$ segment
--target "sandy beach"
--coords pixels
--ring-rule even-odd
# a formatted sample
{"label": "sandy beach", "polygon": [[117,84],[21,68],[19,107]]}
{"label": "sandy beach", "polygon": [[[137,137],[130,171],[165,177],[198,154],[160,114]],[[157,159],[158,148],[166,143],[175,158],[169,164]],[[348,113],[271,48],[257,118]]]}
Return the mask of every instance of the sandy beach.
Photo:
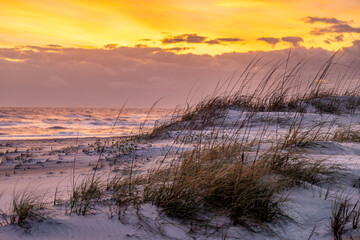
{"label": "sandy beach", "polygon": [[[316,183],[304,182],[298,186],[280,191],[278,196],[286,196],[286,201],[280,207],[287,218],[278,222],[266,223],[272,231],[262,230],[252,231],[242,225],[232,225],[226,214],[212,217],[210,226],[205,228],[200,224],[190,223],[165,215],[162,209],[146,201],[137,206],[130,204],[122,210],[121,216],[105,201],[96,203],[85,215],[71,212],[69,200],[73,193],[74,182],[79,185],[83,180],[93,176],[107,182],[115,176],[143,176],[152,171],[160,164],[167,167],[180,153],[193,149],[201,140],[202,144],[229,139],[242,139],[245,133],[249,139],[256,139],[260,130],[266,125],[266,133],[261,136],[262,141],[268,144],[281,136],[286,136],[289,128],[300,115],[296,112],[261,112],[253,113],[236,109],[227,111],[210,127],[179,130],[173,127],[154,138],[76,138],[17,140],[0,140],[1,159],[0,176],[1,208],[4,214],[10,208],[15,195],[30,191],[37,198],[42,197],[45,204],[41,210],[41,218],[30,219],[25,225],[19,226],[3,222],[0,232],[0,239],[239,239],[308,239],[332,239],[330,224],[334,201],[339,198],[354,201],[358,198],[360,169],[360,144],[356,142],[341,142],[333,140],[314,140],[291,146],[292,151],[311,161],[320,160],[329,166],[335,164],[337,167],[331,177],[336,180]],[[305,132],[321,124],[317,130],[323,132],[332,132],[345,126],[351,125],[353,129],[358,129],[360,122],[358,115],[345,111],[340,115],[325,113],[318,113],[316,108],[309,106],[308,112],[301,114],[301,131]],[[235,131],[243,122],[251,120],[245,131]],[[357,236],[357,229],[345,231],[344,236]],[[215,138],[214,125],[218,128]]]}

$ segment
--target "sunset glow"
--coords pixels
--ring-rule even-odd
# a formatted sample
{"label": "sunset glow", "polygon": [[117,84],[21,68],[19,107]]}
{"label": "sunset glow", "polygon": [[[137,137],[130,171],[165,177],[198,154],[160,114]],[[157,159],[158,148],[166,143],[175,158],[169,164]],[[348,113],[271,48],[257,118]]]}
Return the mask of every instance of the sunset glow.
{"label": "sunset glow", "polygon": [[[12,1],[1,1],[0,16],[0,45],[4,47],[10,47],[18,45],[38,45],[57,44],[67,46],[87,48],[98,48],[108,44],[117,44],[121,46],[134,46],[140,44],[152,47],[186,47],[186,52],[217,54],[234,51],[241,52],[260,50],[285,49],[295,42],[283,40],[287,37],[298,37],[299,41],[294,43],[306,47],[319,47],[329,50],[336,50],[345,46],[350,46],[352,41],[359,36],[360,28],[360,2],[355,0],[346,1],[346,5],[340,1],[330,0],[304,1],[289,1],[277,0],[273,1],[259,0],[197,0],[169,1],[159,0],[149,1],[137,0],[114,1],[108,0],[102,1],[66,0],[62,1],[48,0],[16,0]],[[204,37],[204,42],[193,42],[181,41],[168,44],[164,43],[162,39],[180,36],[185,34]],[[238,39],[238,41],[215,41],[218,39]],[[326,21],[333,18],[337,19],[339,23]],[[319,18],[312,21],[308,17]]]}
{"label": "sunset glow", "polygon": [[219,80],[224,80],[235,71],[243,71],[253,58],[261,58],[259,65],[286,59],[291,51],[290,65],[299,61],[313,59],[305,73],[311,76],[322,66],[323,62],[337,51],[344,55],[345,65],[350,64],[360,55],[360,1],[350,0],[345,3],[337,0],[294,1],[276,0],[149,0],[101,0],[18,0],[0,1],[0,99],[1,106],[54,106],[117,107],[127,100],[130,107],[148,107],[159,98],[166,97],[159,106],[170,107],[183,103],[192,86],[197,86],[200,92],[196,96],[196,100],[211,92]]}

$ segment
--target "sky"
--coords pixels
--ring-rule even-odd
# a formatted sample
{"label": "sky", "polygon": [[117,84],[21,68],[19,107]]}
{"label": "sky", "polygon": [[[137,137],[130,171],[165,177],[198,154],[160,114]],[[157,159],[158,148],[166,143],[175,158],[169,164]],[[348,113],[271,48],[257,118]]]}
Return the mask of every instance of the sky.
{"label": "sky", "polygon": [[291,48],[293,62],[303,58],[311,58],[313,63],[310,69],[318,66],[336,51],[346,54],[345,59],[351,62],[359,56],[360,18],[360,0],[341,1],[335,0],[294,1],[282,0],[153,0],[149,1],[137,0],[98,0],[16,0],[8,1],[0,0],[0,102],[0,106],[52,106],[117,107],[127,100],[129,107],[147,107],[160,98],[165,97],[160,106],[170,107],[184,102],[191,88],[197,86],[199,96],[205,96],[216,86],[217,82],[227,78],[235,71],[240,71],[255,57],[261,57],[264,62],[287,57]]}

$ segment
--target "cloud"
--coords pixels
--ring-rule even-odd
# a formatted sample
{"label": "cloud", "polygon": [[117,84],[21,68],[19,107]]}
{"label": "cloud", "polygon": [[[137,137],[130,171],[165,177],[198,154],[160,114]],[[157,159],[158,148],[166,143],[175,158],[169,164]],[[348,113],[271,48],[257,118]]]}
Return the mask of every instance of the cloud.
{"label": "cloud", "polygon": [[214,39],[210,40],[204,42],[211,45],[216,44],[222,44],[222,42],[218,40]]}
{"label": "cloud", "polygon": [[339,42],[340,42],[344,41],[343,36],[344,35],[339,35],[334,37],[334,41]]}
{"label": "cloud", "polygon": [[353,27],[348,24],[335,24],[331,26],[326,28],[317,28],[313,29],[310,33],[314,35],[321,35],[325,33],[360,33],[360,27]]}
{"label": "cloud", "polygon": [[108,49],[113,49],[117,47],[119,45],[117,44],[108,44],[103,46],[105,47],[103,48]]}
{"label": "cloud", "polygon": [[326,42],[324,43],[331,44],[333,42],[342,42],[344,41],[344,37],[341,33],[341,35],[333,36],[335,37],[331,38],[330,37],[323,41]]}
{"label": "cloud", "polygon": [[308,16],[304,18],[304,21],[307,23],[318,23],[335,24],[343,24],[347,22],[345,21],[339,20],[335,18],[318,17],[314,17]]}
{"label": "cloud", "polygon": [[[310,24],[317,23],[323,23],[330,24],[330,26],[329,27],[319,28],[315,28],[311,30],[310,34],[315,35],[322,35],[328,33],[360,33],[360,27],[354,27],[349,24],[349,22],[341,20],[334,18],[330,18],[322,17],[324,18],[318,17],[311,17],[309,16],[303,19],[307,23],[312,23]],[[331,40],[326,39],[325,42],[329,42],[330,44]],[[339,40],[337,41],[341,41],[343,40]],[[352,22],[351,20],[350,23]]]}
{"label": "cloud", "polygon": [[238,38],[234,38],[226,37],[222,38],[208,39],[210,38],[204,36],[200,36],[196,34],[181,34],[183,35],[169,36],[162,39],[161,38],[161,42],[164,44],[184,43],[204,43],[212,45],[215,44],[235,43],[236,42],[245,41],[242,39]]}
{"label": "cloud", "polygon": [[136,44],[135,47],[140,48],[144,48],[149,47],[147,45],[143,44]]}
{"label": "cloud", "polygon": [[278,42],[279,44],[280,40],[291,44],[294,48],[295,47],[299,46],[299,43],[304,41],[303,40],[301,37],[293,36],[289,36],[280,38],[268,37],[262,37],[255,40],[262,41],[263,41],[267,43],[272,45],[274,47]]}
{"label": "cloud", "polygon": [[168,51],[177,51],[177,52],[181,51],[185,51],[190,49],[194,49],[190,47],[174,47],[172,48],[167,48],[163,50]]}
{"label": "cloud", "polygon": [[304,41],[303,40],[301,37],[292,36],[288,36],[286,37],[282,37],[281,40],[285,42],[287,42],[291,44],[292,44],[293,47],[295,47],[299,46],[299,43]]}
{"label": "cloud", "polygon": [[279,38],[267,37],[264,37],[256,39],[259,41],[263,41],[267,43],[272,45],[274,47],[280,40]]}
{"label": "cloud", "polygon": [[[58,52],[47,52],[53,48],[47,46],[20,46],[12,48],[0,48],[0,102],[2,106],[58,106],[119,107],[129,98],[128,107],[148,107],[160,97],[167,96],[165,100],[159,106],[170,107],[183,103],[195,81],[199,84],[204,95],[212,92],[219,80],[224,80],[236,70],[241,73],[253,58],[261,57],[261,61],[258,66],[263,67],[252,81],[253,86],[257,86],[259,80],[270,69],[272,60],[282,60],[287,58],[290,49],[267,51],[258,51],[243,53],[234,52],[215,55],[185,53],[179,54],[180,49],[174,48],[131,47],[117,46],[113,48],[104,48],[90,49],[61,47],[57,48]],[[314,76],[324,62],[334,53],[317,47],[309,49],[300,46],[291,50],[291,56],[289,66],[303,59],[312,59],[305,67],[304,79],[310,79],[306,76]],[[353,47],[343,48],[344,55],[341,59],[349,63],[360,54],[360,41],[354,41]],[[17,59],[20,61],[9,61],[5,59]],[[202,98],[200,93],[194,97]]]}
{"label": "cloud", "polygon": [[45,46],[47,46],[53,48],[62,48],[62,46],[61,45],[53,44],[49,44]]}
{"label": "cloud", "polygon": [[237,38],[216,38],[218,39],[214,39],[219,41],[222,42],[234,42],[245,41],[243,39]]}
{"label": "cloud", "polygon": [[200,43],[204,42],[207,37],[196,35],[198,34],[181,34],[183,35],[179,35],[171,37],[167,37],[163,39],[162,38],[162,43],[165,44],[178,43],[182,42],[193,43]]}

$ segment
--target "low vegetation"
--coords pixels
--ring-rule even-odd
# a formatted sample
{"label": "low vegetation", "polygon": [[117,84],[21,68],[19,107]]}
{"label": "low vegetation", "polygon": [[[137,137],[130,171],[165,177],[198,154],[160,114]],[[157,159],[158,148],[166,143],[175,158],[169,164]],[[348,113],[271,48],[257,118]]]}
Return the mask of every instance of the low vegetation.
{"label": "low vegetation", "polygon": [[97,204],[101,203],[102,198],[104,189],[104,183],[102,178],[96,177],[98,178],[92,178],[91,176],[85,178],[74,184],[71,193],[70,191],[70,196],[68,209],[68,213],[75,213],[79,215],[84,215],[94,213]]}
{"label": "low vegetation", "polygon": [[340,128],[335,131],[332,139],[333,141],[342,142],[360,142],[360,130],[353,130],[348,127],[349,128]]}
{"label": "low vegetation", "polygon": [[12,224],[18,226],[22,228],[30,228],[30,221],[40,221],[44,219],[45,211],[47,203],[46,194],[40,194],[35,192],[34,189],[26,188],[20,191],[14,191],[9,209],[6,211],[2,211],[1,218],[2,216],[3,224]]}
{"label": "low vegetation", "polygon": [[359,200],[353,202],[351,198],[347,197],[337,196],[334,201],[332,206],[330,220],[330,226],[335,240],[342,240],[342,235],[351,229],[358,229],[360,222],[360,204]]}
{"label": "low vegetation", "polygon": [[[237,81],[233,88],[217,88],[211,96],[190,107],[174,112],[175,117],[149,131],[143,131],[142,125],[137,136],[111,141],[108,137],[104,143],[98,141],[83,150],[87,155],[99,154],[98,162],[89,175],[78,181],[73,181],[69,197],[65,202],[67,214],[83,215],[96,213],[99,208],[108,207],[111,216],[117,215],[119,220],[129,206],[137,209],[144,203],[150,203],[159,207],[165,215],[190,223],[196,222],[208,226],[209,216],[220,215],[228,217],[234,225],[240,224],[254,230],[259,227],[271,231],[268,223],[279,223],[290,218],[284,213],[283,206],[287,199],[286,190],[307,184],[318,185],[329,182],[333,178],[336,168],[322,160],[309,159],[299,150],[308,143],[326,140],[360,142],[360,134],[357,130],[339,129],[331,135],[335,121],[309,122],[306,118],[306,112],[325,114],[351,114],[358,110],[359,98],[356,91],[340,91],[339,88],[329,89],[323,88],[322,80],[327,78],[333,62],[332,57],[304,90],[293,91],[294,84],[298,81],[303,64],[298,62],[293,68],[281,69],[286,61],[277,64],[274,69],[266,74],[251,94],[245,94],[251,81],[256,78],[253,61]],[[174,140],[172,146],[154,166],[145,173],[135,174],[133,168],[140,142],[170,137]],[[342,234],[348,230],[348,225],[357,230],[360,221],[359,204],[351,205],[349,199],[339,199],[334,202],[330,224],[335,239],[341,239]],[[35,219],[37,211],[43,206],[29,195],[16,197],[9,222],[22,225],[29,219]],[[112,165],[124,156],[128,157],[127,166],[130,170],[128,175],[111,172],[107,178],[100,174],[99,164],[104,155],[113,157]],[[286,124],[282,124],[281,112],[287,112]],[[69,148],[65,151],[73,151],[78,150]]]}

